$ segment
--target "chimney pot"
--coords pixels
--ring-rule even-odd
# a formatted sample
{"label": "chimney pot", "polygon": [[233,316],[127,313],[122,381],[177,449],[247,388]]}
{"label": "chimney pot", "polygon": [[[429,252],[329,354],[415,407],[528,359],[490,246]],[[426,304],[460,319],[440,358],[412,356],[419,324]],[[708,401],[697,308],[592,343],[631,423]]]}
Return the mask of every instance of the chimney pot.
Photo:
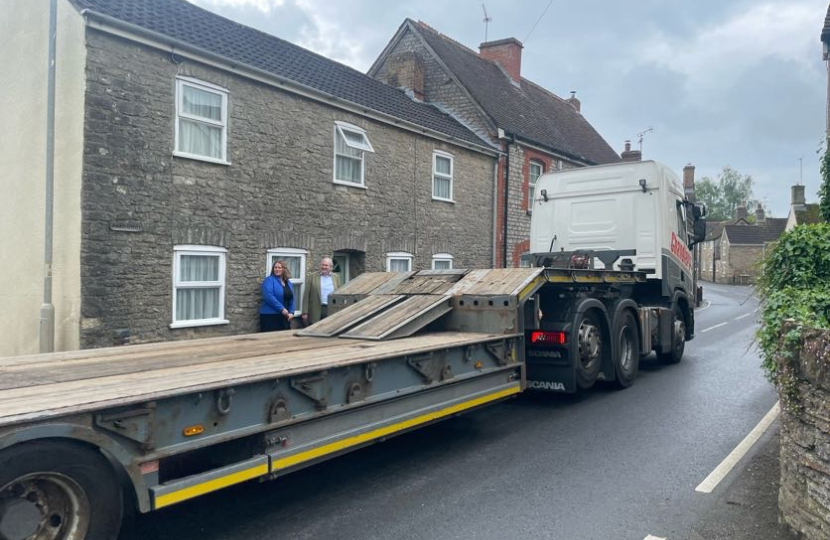
{"label": "chimney pot", "polygon": [[746,203],[743,203],[737,207],[736,212],[736,219],[746,219],[748,216],[747,208],[745,204]]}
{"label": "chimney pot", "polygon": [[621,154],[621,159],[625,162],[637,162],[642,160],[642,155],[640,150],[631,150],[631,145],[630,140],[625,140],[625,150]]}
{"label": "chimney pot", "polygon": [[580,100],[576,97],[576,91],[570,91],[571,96],[566,101],[571,104],[571,105],[576,111],[577,112],[581,113],[581,104]]}
{"label": "chimney pot", "polygon": [[514,38],[507,38],[499,40],[481,43],[479,47],[479,54],[482,58],[492,61],[497,64],[510,76],[514,83],[519,83],[521,79],[521,59],[523,46],[521,42]]}
{"label": "chimney pot", "polygon": [[765,220],[765,212],[760,202],[758,204],[755,211],[756,221],[756,225],[764,224]]}

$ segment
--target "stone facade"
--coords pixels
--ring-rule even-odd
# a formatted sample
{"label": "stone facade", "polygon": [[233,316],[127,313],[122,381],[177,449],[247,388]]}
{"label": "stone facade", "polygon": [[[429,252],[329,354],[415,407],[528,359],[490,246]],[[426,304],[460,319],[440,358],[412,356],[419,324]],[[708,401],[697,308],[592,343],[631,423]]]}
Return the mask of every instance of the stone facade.
{"label": "stone facade", "polygon": [[[351,274],[385,269],[387,251],[409,252],[414,256],[414,269],[430,268],[433,253],[450,253],[455,267],[482,268],[491,266],[493,218],[493,157],[400,129],[204,65],[179,61],[168,54],[90,30],[87,34],[87,78],[85,114],[81,268],[82,278],[81,347],[86,347],[231,334],[256,331],[260,300],[259,285],[265,274],[267,249],[280,248],[306,249],[308,270],[315,268],[319,258],[341,250],[352,254]],[[174,246],[185,244],[226,248],[225,325],[171,329]],[[173,156],[176,76],[187,76],[228,89],[228,166]],[[364,128],[376,152],[365,156],[365,189],[333,183],[334,121],[343,121]],[[433,150],[454,155],[453,203],[432,200]]]}
{"label": "stone facade", "polygon": [[783,521],[808,540],[825,540],[830,537],[830,372],[827,368],[830,363],[830,331],[807,330],[803,333],[798,348],[789,356],[780,355],[787,363],[780,368],[783,376],[779,380],[779,391],[782,406],[781,417],[781,446],[780,455],[781,477],[779,496],[779,507]]}

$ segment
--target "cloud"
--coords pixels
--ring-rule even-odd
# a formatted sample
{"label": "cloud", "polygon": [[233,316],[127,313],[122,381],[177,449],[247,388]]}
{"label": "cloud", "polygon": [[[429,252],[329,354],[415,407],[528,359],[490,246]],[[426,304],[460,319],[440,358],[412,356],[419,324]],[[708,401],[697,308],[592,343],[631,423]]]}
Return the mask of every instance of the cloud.
{"label": "cloud", "polygon": [[284,5],[285,0],[190,0],[194,3],[205,6],[238,8],[253,7],[266,14]]}

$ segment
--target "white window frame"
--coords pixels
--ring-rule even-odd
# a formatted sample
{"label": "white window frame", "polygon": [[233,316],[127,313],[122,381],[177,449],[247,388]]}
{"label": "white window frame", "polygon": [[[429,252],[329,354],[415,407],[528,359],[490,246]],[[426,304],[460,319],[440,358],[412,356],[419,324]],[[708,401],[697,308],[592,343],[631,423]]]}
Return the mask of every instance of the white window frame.
{"label": "white window frame", "polygon": [[[437,150],[433,152],[432,183],[432,199],[438,201],[454,203],[454,155]],[[436,176],[444,179],[449,180],[450,186],[449,190],[450,194],[449,198],[438,197],[435,193],[435,182]],[[437,161],[438,157],[449,159],[450,165],[450,174],[448,175],[437,172]]]}
{"label": "white window frame", "polygon": [[414,258],[412,254],[407,252],[388,252],[386,259],[386,271],[391,273],[391,262],[394,260],[407,260],[408,269],[405,271],[412,271]]}
{"label": "white window frame", "polygon": [[[171,317],[172,323],[168,326],[172,329],[229,324],[229,321],[225,319],[225,310],[226,266],[227,249],[215,246],[199,245],[175,245],[174,249],[173,268],[172,312]],[[219,311],[218,318],[176,321],[177,305],[177,289],[182,288],[216,288],[219,288]],[[179,280],[180,259],[182,255],[213,256],[219,256],[219,282],[183,282]]]}
{"label": "white window frame", "polygon": [[[358,126],[340,121],[335,121],[333,147],[333,182],[337,184],[366,189],[365,182],[365,152],[375,153],[370,141],[366,130]],[[337,178],[337,156],[342,154],[337,153],[337,136],[342,137],[345,145],[353,149],[361,151],[360,164],[361,162],[360,177],[360,182],[358,183],[340,179]],[[346,137],[345,132],[349,132],[362,135],[366,144],[361,144],[350,140]],[[354,156],[342,155],[350,159],[358,159]]]}
{"label": "white window frame", "polygon": [[[175,102],[176,116],[175,121],[174,156],[226,165],[231,165],[227,158],[227,120],[229,91],[223,87],[190,77],[178,76],[176,80]],[[179,150],[180,125],[180,117],[222,128],[221,142],[222,152],[221,158],[217,158],[184,152]],[[183,86],[189,86],[199,90],[221,95],[221,120],[217,121],[183,112]]]}
{"label": "white window frame", "polygon": [[[304,290],[306,280],[307,268],[308,251],[303,249],[291,248],[274,248],[267,250],[266,259],[266,267],[265,276],[270,275],[273,264],[272,261],[287,258],[300,258],[300,276],[293,276],[290,278],[295,294],[295,308],[294,315],[297,316],[303,313],[302,298],[302,293]],[[299,284],[300,288],[300,294],[297,294]]]}
{"label": "white window frame", "polygon": [[[529,160],[528,175],[528,209],[531,210],[534,202],[536,184],[541,176],[545,173],[545,169],[544,164],[542,161],[534,159]],[[532,169],[534,165],[539,167],[540,173],[537,177],[536,182],[532,182]]]}
{"label": "white window frame", "polygon": [[453,259],[454,259],[452,255],[447,253],[438,253],[433,255],[432,260],[432,264],[431,268],[436,271],[436,262],[449,262],[449,270],[453,269]]}

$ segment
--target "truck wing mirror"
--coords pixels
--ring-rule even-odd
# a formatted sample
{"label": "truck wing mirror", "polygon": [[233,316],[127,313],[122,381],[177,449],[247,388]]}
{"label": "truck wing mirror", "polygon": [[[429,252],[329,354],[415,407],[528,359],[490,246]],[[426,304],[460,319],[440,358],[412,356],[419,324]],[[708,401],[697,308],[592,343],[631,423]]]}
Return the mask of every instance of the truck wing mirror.
{"label": "truck wing mirror", "polygon": [[693,203],[692,208],[693,218],[696,220],[706,216],[706,207],[704,203]]}
{"label": "truck wing mirror", "polygon": [[706,236],[706,221],[703,219],[698,219],[696,218],[694,222],[693,228],[693,232],[692,245],[696,244],[703,241]]}

